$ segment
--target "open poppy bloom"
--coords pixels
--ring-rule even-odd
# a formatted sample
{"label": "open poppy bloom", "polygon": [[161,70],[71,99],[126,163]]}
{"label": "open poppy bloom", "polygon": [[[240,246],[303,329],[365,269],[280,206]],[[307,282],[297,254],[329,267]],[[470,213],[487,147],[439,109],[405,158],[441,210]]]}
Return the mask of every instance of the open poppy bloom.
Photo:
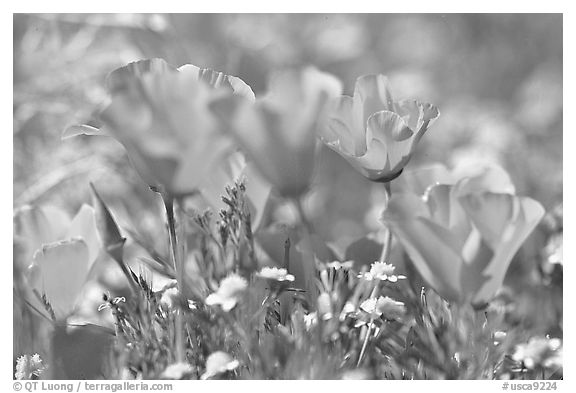
{"label": "open poppy bloom", "polygon": [[287,71],[274,75],[270,82],[268,94],[253,104],[246,100],[238,100],[231,96],[214,105],[215,111],[231,131],[241,147],[249,157],[266,180],[275,187],[280,194],[287,197],[298,197],[308,190],[312,178],[317,150],[317,130],[324,118],[326,105],[329,99],[338,96],[341,92],[341,84],[335,77],[312,68]]}
{"label": "open poppy bloom", "polygon": [[[84,204],[71,220],[66,213],[54,207],[27,207],[21,210],[17,216],[18,226],[17,231],[26,243],[26,258],[30,256],[29,252],[33,252],[32,258],[24,261],[29,265],[26,277],[30,290],[35,290],[39,296],[45,296],[55,314],[56,319],[62,320],[66,318],[72,313],[82,291],[90,270],[99,255],[100,249],[96,227],[94,208]],[[31,295],[31,301],[35,303],[38,299]]]}
{"label": "open poppy bloom", "polygon": [[222,133],[208,108],[210,102],[216,97],[228,94],[237,94],[249,100],[255,100],[251,88],[238,78],[188,65],[175,69],[159,58],[132,63],[112,72],[109,76],[107,83],[111,96],[111,102],[100,116],[104,126],[100,131],[86,126],[74,126],[65,131],[64,137],[82,134],[98,134],[111,135],[124,146],[133,165],[145,182],[153,188],[175,196],[184,195],[196,192],[205,176],[232,148],[231,141]]}
{"label": "open poppy bloom", "polygon": [[470,302],[475,306],[481,306],[489,302],[501,286],[510,263],[516,252],[544,215],[544,208],[536,201],[526,197],[519,197],[509,193],[509,184],[495,181],[494,173],[487,170],[483,174],[462,179],[453,185],[439,184],[431,186],[423,197],[410,193],[394,193],[383,215],[383,220],[396,236],[427,283],[446,299],[462,303]]}
{"label": "open poppy bloom", "polygon": [[433,105],[413,100],[394,101],[388,86],[388,79],[382,75],[366,75],[357,79],[353,97],[343,96],[337,100],[326,124],[322,131],[321,138],[326,145],[341,155],[357,170],[372,181],[387,182],[398,176],[410,159],[419,140],[439,115],[438,109]]}

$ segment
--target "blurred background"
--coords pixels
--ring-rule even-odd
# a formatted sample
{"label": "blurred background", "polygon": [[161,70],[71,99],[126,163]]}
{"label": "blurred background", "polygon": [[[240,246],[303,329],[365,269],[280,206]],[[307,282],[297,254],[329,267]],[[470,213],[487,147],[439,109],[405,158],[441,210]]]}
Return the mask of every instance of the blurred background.
{"label": "blurred background", "polygon": [[[69,124],[94,123],[98,112],[106,102],[105,77],[110,71],[129,62],[159,56],[175,66],[190,63],[238,76],[252,87],[257,96],[266,91],[268,75],[280,68],[311,64],[340,78],[348,95],[352,94],[356,78],[366,73],[382,73],[388,75],[396,99],[414,98],[437,105],[442,115],[424,137],[406,170],[439,162],[451,167],[463,162],[489,161],[499,163],[509,171],[519,194],[537,199],[558,220],[547,224],[555,232],[562,226],[562,15],[558,14],[423,14],[175,14],[15,14],[14,19],[14,164],[14,211],[25,205],[55,205],[73,216],[83,203],[91,203],[89,183],[93,181],[122,226],[135,228],[144,241],[167,253],[160,202],[156,194],[150,191],[129,164],[123,148],[111,138],[79,137],[61,141],[60,134]],[[323,148],[314,186],[305,206],[317,232],[324,240],[344,246],[382,228],[377,219],[383,207],[383,190],[356,173],[347,162],[331,150]],[[539,317],[532,312],[541,297],[534,288],[525,302],[525,314],[536,322]],[[548,233],[538,241],[527,242],[529,259],[541,255]],[[37,350],[24,335],[15,340],[15,353]],[[561,311],[561,280],[557,297],[539,309]],[[275,213],[277,219],[287,216],[280,206]],[[526,270],[517,262],[510,271]],[[15,331],[19,330],[18,314],[15,308]],[[96,299],[103,293],[98,287]],[[530,290],[525,280],[520,284]]]}
{"label": "blurred background", "polygon": [[[352,94],[356,77],[368,73],[383,73],[389,76],[396,99],[414,98],[433,103],[441,109],[441,116],[423,139],[408,169],[437,162],[452,166],[463,160],[486,160],[502,164],[511,174],[519,193],[538,199],[548,210],[562,201],[562,16],[551,14],[326,14],[82,14],[34,15],[16,14],[14,20],[14,204],[53,204],[74,213],[89,197],[87,181],[98,183],[104,194],[130,197],[109,201],[123,209],[139,211],[155,199],[128,164],[122,148],[109,138],[78,138],[61,142],[60,133],[69,124],[90,122],[105,102],[104,79],[110,71],[131,61],[153,57],[162,57],[175,66],[190,63],[242,77],[257,94],[265,92],[269,73],[279,68],[310,64],[340,77],[348,94]],[[326,238],[357,237],[378,225],[369,209],[379,194],[340,157],[327,149],[323,152],[315,189],[309,204],[312,216],[338,216],[330,220],[316,220],[318,228]]]}

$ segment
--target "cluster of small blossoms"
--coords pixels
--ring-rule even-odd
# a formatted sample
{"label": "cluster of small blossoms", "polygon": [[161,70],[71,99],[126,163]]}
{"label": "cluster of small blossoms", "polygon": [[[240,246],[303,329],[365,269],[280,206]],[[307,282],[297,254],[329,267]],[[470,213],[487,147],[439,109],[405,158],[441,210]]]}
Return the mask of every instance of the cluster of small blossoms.
{"label": "cluster of small blossoms", "polygon": [[213,353],[207,358],[206,365],[206,371],[201,377],[202,380],[212,378],[218,375],[235,370],[240,365],[239,361],[232,358],[229,354],[222,351],[218,351]]}
{"label": "cluster of small blossoms", "polygon": [[394,300],[387,296],[380,296],[377,298],[370,298],[361,303],[357,321],[355,326],[357,327],[368,324],[372,321],[379,318],[383,318],[387,320],[393,320],[401,318],[405,312],[405,308],[404,303]]}
{"label": "cluster of small blossoms", "polygon": [[271,267],[264,267],[255,275],[258,277],[266,280],[269,282],[281,282],[279,283],[288,282],[293,282],[295,278],[292,274],[289,274],[287,270],[283,268]]}
{"label": "cluster of small blossoms", "polygon": [[533,337],[526,343],[520,344],[516,346],[516,349],[512,357],[516,361],[521,362],[524,367],[528,369],[533,369],[537,367],[541,367],[551,369],[558,369],[562,368],[563,360],[563,353],[562,342],[559,338]]}
{"label": "cluster of small blossoms", "polygon": [[[353,326],[358,327],[371,323],[376,319],[393,320],[401,318],[405,312],[404,303],[395,300],[387,296],[380,296],[377,283],[384,280],[394,284],[401,279],[405,279],[405,276],[395,274],[395,265],[379,262],[374,262],[369,271],[358,274],[353,271],[353,261],[340,262],[334,261],[329,263],[319,264],[321,292],[317,299],[317,311],[306,315],[304,319],[308,330],[320,320],[327,321],[336,318],[343,323],[348,317],[355,321]],[[342,292],[349,293],[346,297],[342,299]]]}
{"label": "cluster of small blossoms", "polygon": [[[217,351],[208,356],[206,363],[206,371],[199,377],[203,380],[213,378],[221,374],[235,370],[240,365],[239,361],[232,358],[228,353],[221,351]],[[193,373],[193,369],[190,364],[183,362],[179,362],[170,365],[163,371],[160,377],[164,379],[178,380],[183,379]]]}
{"label": "cluster of small blossoms", "polygon": [[342,269],[343,270],[350,270],[354,267],[354,262],[352,261],[347,261],[343,262],[337,261],[333,261],[325,264],[326,269],[333,269],[337,271]]}
{"label": "cluster of small blossoms", "polygon": [[38,378],[44,372],[45,368],[42,360],[38,353],[33,355],[24,355],[20,356],[17,360],[15,375],[15,379],[20,380],[26,380]]}
{"label": "cluster of small blossoms", "polygon": [[396,268],[394,265],[383,262],[377,261],[372,264],[370,269],[368,272],[364,272],[358,275],[358,279],[359,278],[369,281],[377,280],[382,281],[388,281],[394,283],[401,279],[406,279],[405,275],[397,275],[394,273]]}
{"label": "cluster of small blossoms", "polygon": [[188,309],[193,310],[197,308],[197,306],[195,302],[189,299],[185,299],[185,303],[183,298],[178,290],[175,286],[173,286],[164,290],[160,299],[160,304],[164,305],[170,310],[176,310],[179,308],[176,306],[180,305],[181,308],[183,305],[188,307]]}
{"label": "cluster of small blossoms", "polygon": [[163,379],[179,380],[182,379],[193,372],[193,369],[190,364],[183,362],[179,362],[170,365],[164,370],[160,376]]}
{"label": "cluster of small blossoms", "polygon": [[247,280],[236,274],[231,274],[222,280],[217,291],[211,294],[206,298],[205,303],[210,306],[219,305],[224,311],[228,312],[234,308],[242,296],[248,285]]}

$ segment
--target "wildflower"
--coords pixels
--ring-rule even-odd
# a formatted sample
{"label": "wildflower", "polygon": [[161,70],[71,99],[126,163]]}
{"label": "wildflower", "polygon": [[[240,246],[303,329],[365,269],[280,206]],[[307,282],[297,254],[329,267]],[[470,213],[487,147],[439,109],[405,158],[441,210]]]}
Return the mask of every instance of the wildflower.
{"label": "wildflower", "polygon": [[533,337],[527,343],[517,345],[516,349],[513,355],[513,359],[517,361],[521,361],[526,368],[532,369],[538,366],[542,366],[548,368],[555,368],[562,367],[562,342],[559,338]]}
{"label": "wildflower", "polygon": [[218,289],[215,293],[209,295],[205,301],[207,305],[220,305],[223,310],[227,312],[234,308],[245,290],[246,290],[248,284],[246,280],[237,274],[231,274],[231,275],[222,280]]}
{"label": "wildflower", "polygon": [[381,296],[378,298],[370,298],[361,303],[360,309],[366,313],[372,318],[378,318],[383,315],[386,319],[394,319],[398,318],[403,315],[404,315],[405,311],[404,303],[394,300],[387,296],[385,297]]}
{"label": "wildflower", "polygon": [[337,271],[342,269],[343,270],[351,270],[353,267],[354,263],[355,262],[350,260],[350,261],[341,262],[337,261],[330,262],[325,264],[326,269],[333,269]]}
{"label": "wildflower", "polygon": [[164,304],[167,308],[172,309],[178,304],[179,304],[178,299],[180,295],[179,291],[176,287],[172,287],[167,289],[162,293],[162,295],[160,299],[160,304]]}
{"label": "wildflower", "polygon": [[507,337],[507,333],[503,331],[495,331],[493,335],[494,345],[497,346],[501,344],[506,338]]}
{"label": "wildflower", "polygon": [[142,372],[136,372],[127,367],[123,367],[119,372],[118,375],[118,379],[121,380],[142,380]]}
{"label": "wildflower", "polygon": [[423,198],[409,193],[393,195],[382,217],[387,226],[392,230],[426,281],[445,299],[460,302],[470,302],[476,306],[486,305],[502,285],[505,274],[512,258],[518,249],[543,216],[544,210],[540,204],[532,199],[497,191],[503,188],[509,190],[507,184],[492,181],[491,171],[485,171],[478,175],[461,179],[454,185],[439,184],[429,187]]}
{"label": "wildflower", "polygon": [[222,351],[218,351],[213,353],[207,358],[206,363],[206,369],[205,373],[201,377],[201,379],[204,380],[218,375],[225,372],[232,371],[239,366],[239,362],[231,357],[230,355]]}
{"label": "wildflower", "polygon": [[20,380],[25,380],[34,379],[34,377],[38,377],[45,371],[45,367],[38,353],[31,356],[29,355],[23,355],[18,357],[16,367],[15,375],[15,379]]}
{"label": "wildflower", "polygon": [[341,93],[341,84],[335,77],[312,68],[307,68],[299,71],[287,71],[274,75],[269,84],[269,93],[253,105],[249,102],[232,97],[227,97],[213,106],[220,119],[226,124],[241,147],[250,158],[264,178],[284,197],[299,197],[308,190],[314,170],[317,151],[317,130],[325,118],[325,110],[328,99]]}
{"label": "wildflower", "polygon": [[327,292],[322,292],[317,299],[317,305],[318,315],[324,320],[328,320],[333,317],[332,306],[332,302],[330,296]]}
{"label": "wildflower", "polygon": [[562,233],[551,236],[544,249],[544,254],[546,257],[547,267],[550,271],[550,265],[563,265],[563,238]]}
{"label": "wildflower", "polygon": [[124,297],[116,297],[112,299],[105,303],[100,304],[97,309],[98,313],[106,309],[108,309],[119,304],[120,303],[126,303],[126,298]]}
{"label": "wildflower", "polygon": [[208,177],[207,175],[200,187],[201,192],[205,202],[216,211],[226,208],[226,204],[222,201],[222,195],[226,187],[233,184],[241,183],[245,185],[244,197],[249,209],[253,231],[258,227],[264,215],[265,208],[269,198],[271,187],[259,174],[255,168],[253,163],[247,161],[244,154],[240,151],[234,151],[222,160],[214,169]]}
{"label": "wildflower", "polygon": [[188,65],[175,69],[159,58],[132,63],[112,72],[108,79],[108,87],[111,94],[111,102],[100,115],[104,126],[100,131],[77,127],[65,131],[63,138],[80,134],[99,134],[112,136],[123,145],[136,171],[151,188],[176,196],[197,192],[205,176],[232,148],[231,142],[223,135],[209,109],[210,102],[223,94],[235,94],[252,101],[254,96],[250,88],[238,78]]}
{"label": "wildflower", "polygon": [[161,373],[160,378],[166,379],[179,380],[187,375],[192,373],[193,369],[191,365],[187,363],[183,362],[178,362],[180,363],[175,363],[170,365]]}
{"label": "wildflower", "polygon": [[393,283],[398,281],[398,279],[405,279],[406,277],[402,275],[395,275],[394,272],[396,268],[394,265],[381,262],[377,261],[372,264],[369,272],[362,273],[358,277],[369,281],[376,280],[393,282]]}
{"label": "wildflower", "polygon": [[356,304],[352,303],[351,301],[347,301],[344,305],[339,316],[339,321],[344,321],[347,316],[352,315],[358,312],[358,308]]}
{"label": "wildflower", "polygon": [[288,274],[287,270],[283,268],[271,267],[263,267],[260,272],[256,273],[258,277],[272,281],[283,282],[293,282],[295,278],[292,274]]}
{"label": "wildflower", "polygon": [[304,320],[306,329],[309,330],[318,323],[318,316],[317,312],[311,312],[311,313],[304,315]]}
{"label": "wildflower", "polygon": [[326,145],[342,156],[357,170],[370,180],[381,182],[387,182],[397,177],[411,158],[417,143],[430,126],[439,117],[439,111],[433,105],[412,100],[394,101],[388,86],[388,79],[382,75],[366,75],[357,79],[353,97],[343,96],[338,99],[322,132],[321,138]]}

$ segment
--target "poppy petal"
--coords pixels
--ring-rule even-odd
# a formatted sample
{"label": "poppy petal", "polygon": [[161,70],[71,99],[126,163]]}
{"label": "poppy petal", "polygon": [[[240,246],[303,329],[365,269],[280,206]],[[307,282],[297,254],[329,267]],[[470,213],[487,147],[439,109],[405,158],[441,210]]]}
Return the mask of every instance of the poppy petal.
{"label": "poppy petal", "polygon": [[460,275],[462,259],[455,249],[455,245],[450,233],[430,220],[430,214],[424,200],[412,194],[394,194],[391,199],[388,206],[383,214],[383,220],[394,233],[426,281],[439,293],[447,299],[458,300],[460,291]]}
{"label": "poppy petal", "polygon": [[366,127],[369,117],[378,112],[383,111],[394,111],[394,101],[389,86],[388,78],[383,75],[379,74],[377,75],[365,75],[357,79],[354,91],[354,104],[359,114],[361,114],[362,128]]}
{"label": "poppy petal", "polygon": [[544,215],[545,211],[541,204],[534,200],[526,197],[515,197],[514,203],[516,204],[517,213],[513,221],[504,232],[502,242],[496,251],[489,265],[485,270],[485,274],[489,279],[476,294],[473,299],[473,303],[480,304],[488,302],[491,298],[502,285],[508,267],[512,259],[522,244],[533,230]]}

